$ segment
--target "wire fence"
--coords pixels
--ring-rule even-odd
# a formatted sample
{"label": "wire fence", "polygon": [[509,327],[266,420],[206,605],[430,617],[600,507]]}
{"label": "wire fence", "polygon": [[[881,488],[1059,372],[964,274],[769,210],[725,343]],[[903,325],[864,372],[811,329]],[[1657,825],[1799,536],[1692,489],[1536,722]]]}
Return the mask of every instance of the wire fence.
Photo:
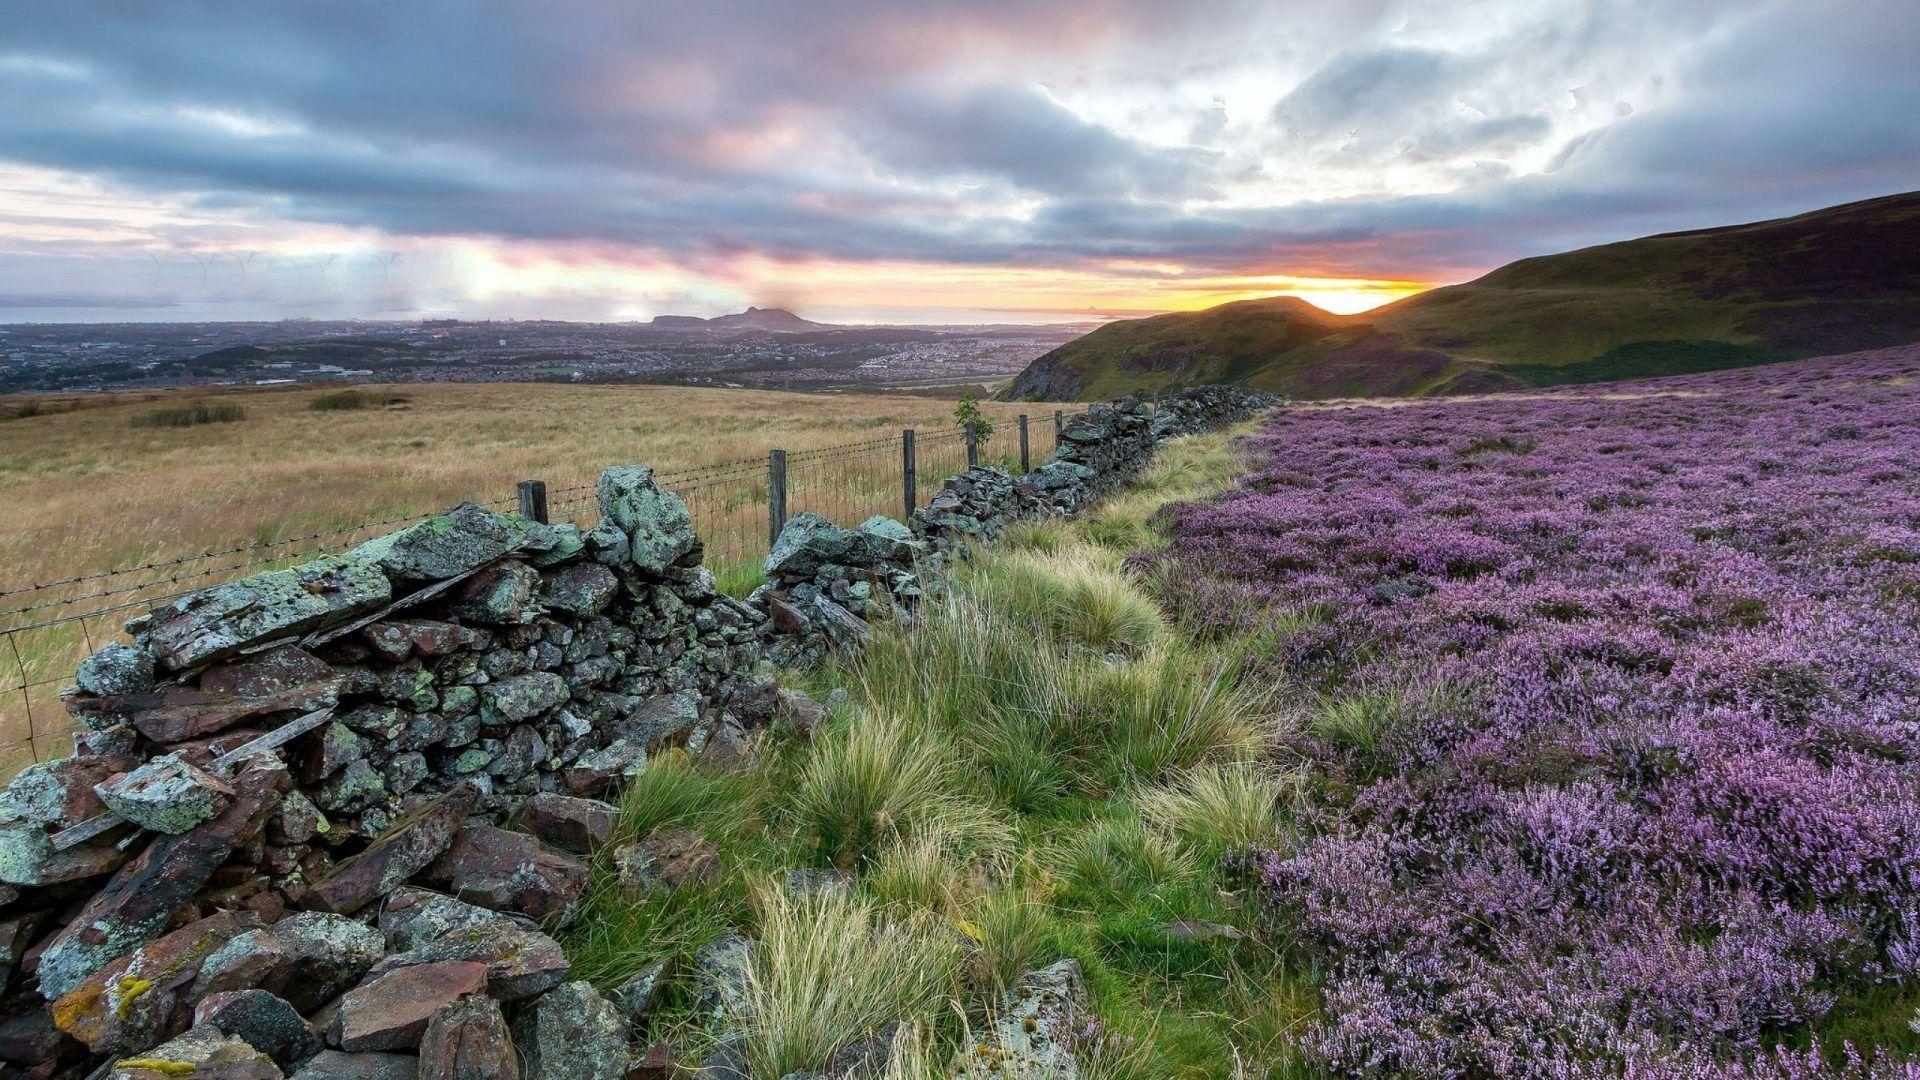
{"label": "wire fence", "polygon": [[[762,456],[655,475],[656,484],[684,500],[705,546],[705,559],[725,590],[740,594],[760,581],[760,565],[781,525],[797,513],[812,512],[849,527],[877,514],[901,518],[931,499],[947,479],[976,463],[996,465],[1018,474],[1051,458],[1064,423],[1078,412],[1057,411],[1049,415],[1000,420],[989,429],[906,430],[894,436],[788,453],[777,448]],[[197,589],[337,553],[433,515],[430,511],[268,541],[233,545],[72,575],[63,579],[0,589],[0,782],[33,763],[64,755],[74,727],[58,696],[81,659],[108,642],[125,639],[124,622]],[[588,530],[599,521],[595,481],[588,474],[551,487],[539,479],[521,483],[512,495],[480,502],[491,510],[518,510],[552,523],[570,522]]]}

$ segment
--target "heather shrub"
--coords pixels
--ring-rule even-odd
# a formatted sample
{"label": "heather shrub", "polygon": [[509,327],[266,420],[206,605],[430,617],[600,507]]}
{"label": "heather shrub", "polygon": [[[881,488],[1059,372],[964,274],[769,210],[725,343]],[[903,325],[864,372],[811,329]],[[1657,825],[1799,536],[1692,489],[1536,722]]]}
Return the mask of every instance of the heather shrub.
{"label": "heather shrub", "polygon": [[[1326,1068],[1428,1075],[1899,1075],[1895,1059],[1920,1047],[1904,1026],[1920,987],[1920,623],[1920,497],[1920,361],[1890,354],[1482,400],[1278,412],[1252,444],[1253,460],[1239,490],[1164,513],[1174,543],[1148,560],[1147,579],[1186,631],[1257,641],[1255,668],[1301,715],[1299,729],[1280,736],[1321,774],[1290,838],[1258,859],[1271,919],[1320,958],[1322,1014],[1301,1032],[1300,1047]],[[1839,1031],[1874,1031],[1881,1044],[1850,1064]]]}

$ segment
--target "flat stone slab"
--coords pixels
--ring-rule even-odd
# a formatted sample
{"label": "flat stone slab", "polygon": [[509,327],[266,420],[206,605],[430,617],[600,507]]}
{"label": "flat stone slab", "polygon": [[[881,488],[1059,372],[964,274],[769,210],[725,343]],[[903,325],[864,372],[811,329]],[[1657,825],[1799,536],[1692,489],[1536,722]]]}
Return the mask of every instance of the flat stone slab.
{"label": "flat stone slab", "polygon": [[338,914],[350,914],[388,893],[430,865],[445,852],[479,798],[473,786],[463,783],[404,817],[365,850],[338,865],[330,876],[315,884],[304,901],[309,907]]}
{"label": "flat stone slab", "polygon": [[331,626],[379,609],[392,600],[392,588],[386,575],[374,561],[351,553],[319,559],[295,568],[272,571],[194,592],[154,612],[149,634],[152,649],[161,668],[173,671],[185,670],[238,654],[249,647]]}
{"label": "flat stone slab", "polygon": [[334,1021],[333,1042],[346,1051],[379,1051],[408,1049],[418,1045],[432,1016],[444,1006],[463,997],[486,992],[486,967],[477,963],[453,961],[406,966],[376,978],[342,996]]}

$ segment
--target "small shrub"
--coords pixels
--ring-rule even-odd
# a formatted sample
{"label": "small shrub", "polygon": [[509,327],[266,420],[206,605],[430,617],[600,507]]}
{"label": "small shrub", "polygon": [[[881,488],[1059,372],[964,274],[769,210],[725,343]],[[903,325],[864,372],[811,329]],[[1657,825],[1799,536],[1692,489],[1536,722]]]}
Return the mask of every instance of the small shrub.
{"label": "small shrub", "polygon": [[374,408],[380,408],[408,403],[411,399],[407,396],[395,391],[350,389],[321,394],[308,401],[307,408],[312,411],[353,411]]}
{"label": "small shrub", "polygon": [[131,426],[147,428],[187,428],[196,426],[243,421],[246,416],[246,408],[233,404],[196,403],[189,405],[161,408],[130,420]]}
{"label": "small shrub", "polygon": [[982,411],[975,397],[971,392],[962,396],[954,410],[955,423],[965,428],[969,423],[973,426],[979,438],[985,439],[994,433],[995,427]]}
{"label": "small shrub", "polygon": [[845,890],[820,890],[797,896],[772,888],[759,895],[758,939],[743,979],[742,1029],[754,1075],[772,1077],[823,1067],[835,1052],[893,1020],[932,1020],[954,988],[960,955],[951,935],[925,916],[890,917],[859,895]]}

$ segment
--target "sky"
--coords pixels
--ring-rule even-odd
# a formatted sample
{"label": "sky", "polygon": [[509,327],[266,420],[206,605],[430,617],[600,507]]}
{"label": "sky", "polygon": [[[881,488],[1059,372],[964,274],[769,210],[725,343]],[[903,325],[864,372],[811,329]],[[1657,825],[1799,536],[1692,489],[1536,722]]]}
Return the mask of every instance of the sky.
{"label": "sky", "polygon": [[0,322],[452,317],[623,320],[777,305],[836,322],[1058,322],[1183,310],[1254,296],[1291,293],[1336,311],[1356,311],[1528,256],[1661,231],[1754,220],[1920,187],[1920,7],[1911,0],[1451,0],[1191,0],[776,0],[308,3],[0,1]]}

